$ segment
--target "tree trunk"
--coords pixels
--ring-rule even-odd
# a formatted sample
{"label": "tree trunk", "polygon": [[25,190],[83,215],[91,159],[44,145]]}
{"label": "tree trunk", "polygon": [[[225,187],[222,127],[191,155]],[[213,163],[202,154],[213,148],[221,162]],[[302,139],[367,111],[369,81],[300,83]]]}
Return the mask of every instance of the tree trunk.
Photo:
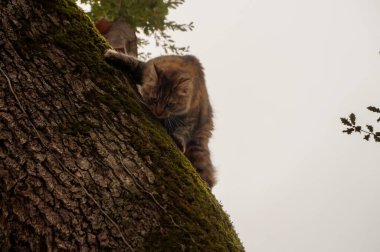
{"label": "tree trunk", "polygon": [[128,83],[126,76],[106,64],[103,59],[103,53],[108,46],[85,14],[70,0],[0,0],[0,233],[0,251],[91,251],[95,250],[132,251],[238,251],[244,250],[228,218],[215,198],[200,179],[187,159],[180,152],[162,127],[137,100],[134,89]]}

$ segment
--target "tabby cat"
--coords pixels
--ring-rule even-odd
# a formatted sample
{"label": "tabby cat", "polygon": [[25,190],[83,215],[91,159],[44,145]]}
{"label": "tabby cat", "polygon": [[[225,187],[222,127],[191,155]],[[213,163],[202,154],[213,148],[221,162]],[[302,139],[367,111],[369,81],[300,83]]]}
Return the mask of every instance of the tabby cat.
{"label": "tabby cat", "polygon": [[154,58],[146,62],[141,61],[133,57],[111,50],[106,50],[105,57],[106,62],[131,74],[138,83],[137,87],[144,103],[151,111],[163,124],[178,146],[181,150],[191,162],[204,181],[212,188],[216,182],[215,177],[215,170],[210,159],[210,152],[208,146],[209,140],[213,128],[212,111],[205,83],[204,75],[202,66],[197,58],[193,56],[162,56]]}

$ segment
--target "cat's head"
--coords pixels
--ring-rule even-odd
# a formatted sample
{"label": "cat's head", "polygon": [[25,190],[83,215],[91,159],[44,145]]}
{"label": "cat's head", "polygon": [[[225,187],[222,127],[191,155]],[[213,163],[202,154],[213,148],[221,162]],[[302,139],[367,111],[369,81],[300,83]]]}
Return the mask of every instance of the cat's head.
{"label": "cat's head", "polygon": [[162,119],[165,118],[182,115],[187,113],[190,107],[192,98],[193,88],[193,77],[185,68],[175,64],[171,65],[162,65],[152,62],[151,62],[147,64],[146,63],[143,75],[143,83],[137,86],[140,93],[145,103],[155,116]]}

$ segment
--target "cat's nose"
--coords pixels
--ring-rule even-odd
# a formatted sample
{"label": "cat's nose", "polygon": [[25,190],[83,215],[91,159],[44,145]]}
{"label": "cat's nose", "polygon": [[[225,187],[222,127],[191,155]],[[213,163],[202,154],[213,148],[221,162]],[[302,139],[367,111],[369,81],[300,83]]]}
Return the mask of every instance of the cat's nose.
{"label": "cat's nose", "polygon": [[164,116],[164,114],[165,110],[161,107],[156,107],[155,112],[156,116],[159,118],[165,117]]}

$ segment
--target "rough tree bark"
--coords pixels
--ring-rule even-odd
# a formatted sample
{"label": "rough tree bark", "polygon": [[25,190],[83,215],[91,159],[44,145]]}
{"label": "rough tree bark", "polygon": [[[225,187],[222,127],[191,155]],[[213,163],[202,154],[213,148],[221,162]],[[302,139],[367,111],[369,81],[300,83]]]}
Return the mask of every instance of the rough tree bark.
{"label": "rough tree bark", "polygon": [[91,22],[76,6],[72,0],[0,0],[0,220],[0,247],[2,251],[82,251],[105,250],[128,251],[240,251],[244,250],[228,218],[217,201],[164,130],[139,103],[125,75],[105,64],[102,55],[108,45],[99,35]]}

